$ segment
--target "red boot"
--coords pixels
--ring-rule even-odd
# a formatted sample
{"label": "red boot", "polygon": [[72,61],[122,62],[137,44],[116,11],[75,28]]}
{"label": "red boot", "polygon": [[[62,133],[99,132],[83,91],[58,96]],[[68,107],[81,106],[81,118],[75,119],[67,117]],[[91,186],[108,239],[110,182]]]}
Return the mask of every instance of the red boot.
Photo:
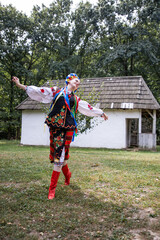
{"label": "red boot", "polygon": [[55,196],[55,192],[57,184],[59,178],[60,172],[54,171],[53,172],[51,177],[51,181],[49,189],[48,199],[53,199]]}
{"label": "red boot", "polygon": [[69,185],[70,184],[71,172],[70,173],[67,163],[63,168],[62,166],[62,171],[65,177],[65,185]]}

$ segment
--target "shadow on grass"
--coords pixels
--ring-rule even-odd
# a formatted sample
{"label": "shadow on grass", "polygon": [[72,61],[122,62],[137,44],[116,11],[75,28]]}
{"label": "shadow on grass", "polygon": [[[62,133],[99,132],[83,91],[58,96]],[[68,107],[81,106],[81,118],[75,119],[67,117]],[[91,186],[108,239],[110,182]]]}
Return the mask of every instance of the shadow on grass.
{"label": "shadow on grass", "polygon": [[83,193],[78,185],[70,183],[70,186],[63,186],[61,180],[57,186],[55,199],[51,200],[47,200],[48,188],[48,183],[37,183],[27,184],[24,186],[20,184],[16,185],[12,184],[8,186],[4,186],[1,193],[2,193],[1,205],[2,209],[1,226],[1,234],[0,232],[1,239],[75,239],[73,240],[82,239],[107,239],[109,240],[132,239],[130,231],[132,229],[148,227],[145,219],[132,219],[132,215],[138,210],[124,202],[118,204],[114,204],[110,201],[104,202],[100,200],[93,195],[87,195]]}
{"label": "shadow on grass", "polygon": [[[45,156],[48,150],[44,148],[34,147],[22,147],[15,145],[4,145],[0,147],[3,148],[3,160],[1,163],[1,180],[4,182],[1,185],[1,218],[0,222],[1,228],[0,235],[0,239],[22,239],[29,240],[27,239],[37,240],[46,239],[81,240],[85,239],[114,240],[125,240],[134,239],[131,235],[132,230],[141,232],[141,239],[153,240],[150,230],[155,233],[160,226],[157,222],[157,217],[154,212],[148,215],[138,214],[143,212],[139,208],[134,206],[128,201],[127,202],[122,198],[113,202],[111,198],[105,200],[101,200],[95,190],[89,182],[90,178],[87,172],[88,170],[92,177],[92,165],[97,164],[97,150],[89,150],[86,156],[80,164],[78,159],[76,160],[77,153],[76,149],[72,150],[72,159],[75,159],[72,165],[73,173],[75,170],[75,178],[73,177],[70,186],[62,186],[64,178],[60,177],[56,192],[56,198],[52,200],[47,199],[51,170],[50,164]],[[124,170],[130,173],[136,170],[141,175],[143,167],[147,172],[153,170],[153,176],[155,176],[157,165],[152,163],[150,167],[143,165],[139,165],[139,161],[131,160],[129,155],[128,160],[122,156],[119,160],[116,154],[113,159],[113,153],[107,156],[108,151],[101,150],[101,157],[105,157],[100,161],[99,170],[102,163],[101,176],[105,169],[112,169]],[[92,193],[86,193],[79,187],[85,184],[88,190],[92,189]],[[84,168],[78,164],[85,165],[86,172],[82,175],[78,173]],[[113,185],[115,178],[112,181],[112,189],[116,192],[118,188]],[[156,224],[152,225],[150,220],[156,220]],[[77,181],[84,181],[82,184],[77,185]],[[78,149],[77,151],[82,151],[86,154],[86,150]],[[93,185],[97,179],[92,178]],[[115,176],[115,171],[110,172]],[[105,177],[103,182],[107,184]],[[84,154],[80,154],[82,159]],[[118,154],[118,150],[114,152]]]}

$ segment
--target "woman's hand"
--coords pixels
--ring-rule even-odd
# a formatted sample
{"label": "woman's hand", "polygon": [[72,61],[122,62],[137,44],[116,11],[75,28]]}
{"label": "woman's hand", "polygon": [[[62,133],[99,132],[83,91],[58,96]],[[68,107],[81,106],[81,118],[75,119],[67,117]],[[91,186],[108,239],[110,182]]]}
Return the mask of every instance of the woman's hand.
{"label": "woman's hand", "polygon": [[108,120],[108,116],[104,113],[100,116],[104,118],[104,120]]}
{"label": "woman's hand", "polygon": [[16,83],[16,85],[19,85],[20,84],[19,80],[20,79],[14,76],[12,77],[12,81]]}
{"label": "woman's hand", "polygon": [[19,78],[18,78],[15,76],[13,76],[12,79],[13,82],[15,82],[16,86],[24,90],[26,90],[26,86],[20,83]]}

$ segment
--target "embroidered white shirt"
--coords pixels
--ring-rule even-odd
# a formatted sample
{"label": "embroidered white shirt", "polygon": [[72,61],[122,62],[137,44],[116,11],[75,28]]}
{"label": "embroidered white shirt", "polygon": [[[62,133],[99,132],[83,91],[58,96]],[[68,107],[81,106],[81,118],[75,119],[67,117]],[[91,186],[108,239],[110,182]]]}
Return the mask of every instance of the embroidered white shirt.
{"label": "embroidered white shirt", "polygon": [[[26,86],[26,92],[31,99],[39,102],[46,103],[51,103],[53,99],[57,89],[57,87],[50,88],[46,87]],[[79,99],[78,111],[83,114],[87,116],[93,117],[96,116],[101,116],[103,113],[104,112],[100,109],[92,106],[86,101]]]}

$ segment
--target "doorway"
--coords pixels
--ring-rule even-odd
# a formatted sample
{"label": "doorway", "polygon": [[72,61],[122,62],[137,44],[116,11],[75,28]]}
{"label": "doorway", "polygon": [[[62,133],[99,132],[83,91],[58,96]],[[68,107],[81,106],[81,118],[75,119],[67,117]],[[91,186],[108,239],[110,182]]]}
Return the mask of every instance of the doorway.
{"label": "doorway", "polygon": [[138,147],[138,133],[139,123],[139,119],[126,119],[126,129],[127,137],[126,136],[127,140],[126,138],[127,147]]}

